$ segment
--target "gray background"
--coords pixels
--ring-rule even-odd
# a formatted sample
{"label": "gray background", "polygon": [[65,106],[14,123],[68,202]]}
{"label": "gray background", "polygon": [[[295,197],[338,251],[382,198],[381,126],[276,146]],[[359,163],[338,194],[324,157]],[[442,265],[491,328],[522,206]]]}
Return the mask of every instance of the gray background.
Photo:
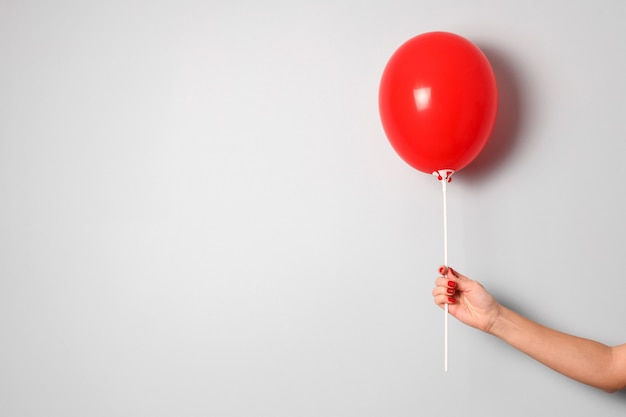
{"label": "gray background", "polygon": [[500,112],[493,137],[476,162],[458,174],[449,189],[450,261],[459,270],[484,283],[503,302],[548,325],[610,344],[626,342],[623,267],[626,200],[623,195],[624,126],[626,5],[623,1],[329,1],[25,1],[1,1],[0,11],[0,416],[440,416],[624,415],[625,394],[606,394],[559,376],[497,340],[450,321],[450,372],[443,373],[443,319],[429,296],[442,256],[441,184],[404,164],[387,143],[378,118],[377,93],[382,68],[398,45],[421,32],[450,30],[470,39],[485,51],[495,70],[500,90]]}

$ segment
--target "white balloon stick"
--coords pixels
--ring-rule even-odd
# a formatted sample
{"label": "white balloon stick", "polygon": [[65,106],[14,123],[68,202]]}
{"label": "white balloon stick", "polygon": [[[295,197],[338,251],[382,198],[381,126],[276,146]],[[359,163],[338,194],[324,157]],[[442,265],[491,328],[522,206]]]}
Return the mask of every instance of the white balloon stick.
{"label": "white balloon stick", "polygon": [[[447,183],[451,181],[451,177],[454,172],[453,170],[448,169],[446,170],[441,170],[433,172],[433,175],[437,176],[438,180],[442,183],[443,199],[443,210],[444,232],[444,264],[448,269],[448,235],[447,212]],[[448,372],[448,329],[449,305],[447,302],[444,307],[444,372]]]}

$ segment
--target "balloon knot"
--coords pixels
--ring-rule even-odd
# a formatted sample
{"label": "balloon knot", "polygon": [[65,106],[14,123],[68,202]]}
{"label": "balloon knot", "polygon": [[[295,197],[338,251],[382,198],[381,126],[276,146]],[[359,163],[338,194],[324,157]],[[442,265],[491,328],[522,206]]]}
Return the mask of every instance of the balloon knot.
{"label": "balloon knot", "polygon": [[437,177],[438,181],[444,181],[444,180],[449,183],[452,181],[452,175],[453,175],[455,171],[450,169],[442,169],[444,170],[439,170],[433,171],[433,175]]}

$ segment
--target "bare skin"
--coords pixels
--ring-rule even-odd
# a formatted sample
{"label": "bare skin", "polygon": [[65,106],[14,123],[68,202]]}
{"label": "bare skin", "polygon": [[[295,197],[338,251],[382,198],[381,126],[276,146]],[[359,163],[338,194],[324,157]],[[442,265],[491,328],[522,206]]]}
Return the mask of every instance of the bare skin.
{"label": "bare skin", "polygon": [[463,323],[497,337],[524,353],[561,374],[585,384],[598,388],[611,393],[626,388],[626,344],[615,346],[608,346],[598,342],[556,331],[530,320],[503,306],[478,282],[467,277],[450,268],[443,266],[439,269],[440,276],[435,281],[435,287],[432,292],[436,304],[442,308],[448,302],[449,313]]}

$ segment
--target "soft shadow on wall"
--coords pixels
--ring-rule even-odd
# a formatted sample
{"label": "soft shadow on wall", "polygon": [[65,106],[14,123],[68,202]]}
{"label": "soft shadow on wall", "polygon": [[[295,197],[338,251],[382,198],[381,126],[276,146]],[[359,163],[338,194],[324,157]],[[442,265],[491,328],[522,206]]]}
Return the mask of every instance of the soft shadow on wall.
{"label": "soft shadow on wall", "polygon": [[[485,176],[491,176],[507,162],[518,146],[523,129],[524,111],[524,99],[519,79],[519,69],[515,70],[504,53],[494,48],[478,45],[487,57],[494,71],[498,87],[498,113],[492,134],[484,149],[472,163],[463,169],[462,175],[458,177],[458,181],[477,182]],[[494,296],[504,304],[532,319],[538,320],[541,318],[536,317],[515,299],[509,299],[507,295],[498,293],[497,289],[492,289]],[[626,402],[626,389],[612,394],[606,394],[595,388],[587,388],[596,392],[599,400],[614,401],[621,403]]]}
{"label": "soft shadow on wall", "polygon": [[488,59],[494,71],[498,88],[498,111],[492,135],[482,151],[474,161],[465,168],[459,180],[471,182],[480,180],[483,176],[492,175],[506,163],[513,153],[519,141],[524,113],[524,99],[521,93],[520,82],[515,70],[504,53],[497,49],[488,46],[478,45]]}

